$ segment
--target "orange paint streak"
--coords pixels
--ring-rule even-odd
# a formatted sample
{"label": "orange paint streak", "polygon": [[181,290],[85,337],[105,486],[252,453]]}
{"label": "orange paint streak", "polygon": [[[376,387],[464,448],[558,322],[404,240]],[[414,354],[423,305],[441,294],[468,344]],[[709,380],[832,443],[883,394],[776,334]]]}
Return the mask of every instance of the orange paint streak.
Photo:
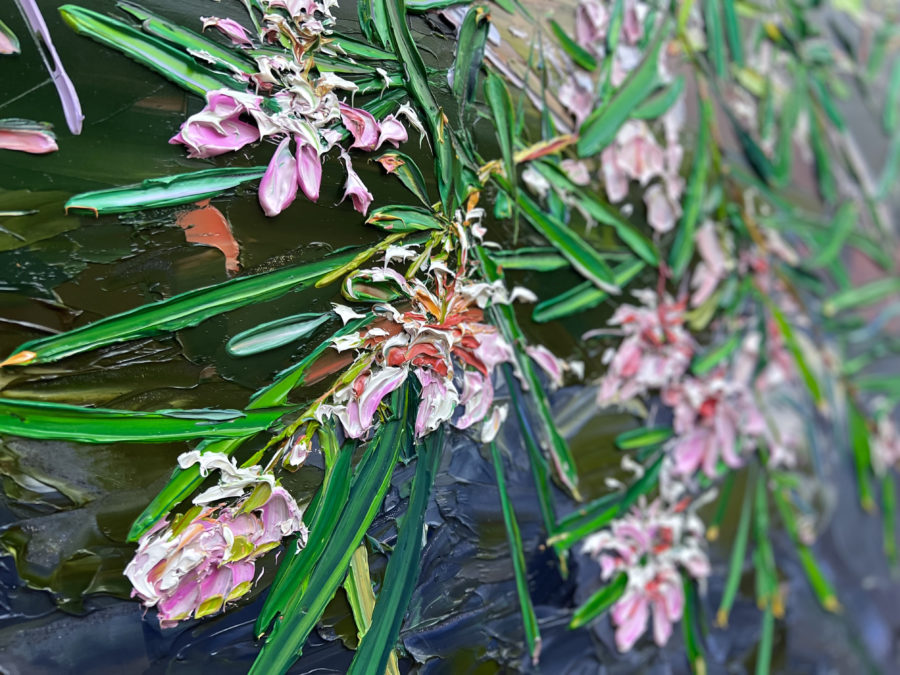
{"label": "orange paint streak", "polygon": [[181,213],[176,217],[176,222],[184,231],[187,242],[216,248],[222,252],[226,260],[226,270],[230,273],[234,273],[240,270],[240,264],[238,260],[240,248],[232,233],[230,225],[224,215],[215,207],[210,205],[210,200],[206,199],[197,203],[199,208]]}

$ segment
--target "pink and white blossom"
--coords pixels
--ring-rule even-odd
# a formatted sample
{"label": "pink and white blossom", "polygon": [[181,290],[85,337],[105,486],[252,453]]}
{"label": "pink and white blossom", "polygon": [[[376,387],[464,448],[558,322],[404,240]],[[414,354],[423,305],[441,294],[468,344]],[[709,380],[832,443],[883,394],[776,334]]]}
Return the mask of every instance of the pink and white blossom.
{"label": "pink and white blossom", "polygon": [[621,305],[608,323],[620,326],[625,338],[616,349],[608,349],[603,358],[608,367],[607,374],[602,378],[598,400],[602,404],[608,404],[614,401],[624,401],[679,381],[686,372],[694,352],[694,342],[684,326],[684,305],[665,297],[660,304],[656,292],[646,290],[633,292],[635,296],[643,302],[643,306]]}
{"label": "pink and white blossom", "polygon": [[157,607],[161,628],[172,627],[180,621],[216,613],[227,603],[238,599],[250,590],[255,576],[255,560],[279,544],[284,537],[299,532],[302,546],[306,531],[301,519],[302,512],[289,493],[275,483],[272,475],[252,470],[258,481],[243,485],[244,477],[230,459],[218,453],[207,453],[210,457],[197,456],[184,459],[188,465],[196,460],[208,467],[227,467],[220,480],[220,486],[227,491],[236,479],[241,485],[240,494],[249,493],[231,505],[197,504],[183,515],[161,520],[140,539],[135,555],[124,571],[133,586],[132,596],[140,598],[147,607]]}
{"label": "pink and white blossom", "polygon": [[652,615],[653,638],[658,646],[665,645],[672,633],[672,626],[682,618],[684,603],[682,570],[695,579],[704,580],[710,573],[710,566],[703,544],[704,524],[682,503],[670,508],[658,499],[648,506],[638,505],[628,514],[614,521],[610,527],[586,538],[582,550],[599,561],[603,580],[609,580],[621,573],[627,574],[627,584],[623,595],[612,607],[610,614],[615,630],[616,645],[620,652],[628,652],[645,632]]}
{"label": "pink and white blossom", "polygon": [[340,103],[340,113],[343,124],[353,137],[354,141],[350,148],[366,151],[374,151],[379,144],[379,124],[369,112]]}

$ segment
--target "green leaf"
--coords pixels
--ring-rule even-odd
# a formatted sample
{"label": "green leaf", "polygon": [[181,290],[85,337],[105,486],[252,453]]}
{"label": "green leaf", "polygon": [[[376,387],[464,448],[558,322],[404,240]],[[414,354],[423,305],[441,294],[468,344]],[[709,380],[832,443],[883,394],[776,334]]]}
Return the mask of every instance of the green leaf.
{"label": "green leaf", "polygon": [[659,445],[663,443],[673,436],[673,430],[669,427],[649,427],[631,430],[618,435],[614,441],[615,445],[622,450],[629,450]]}
{"label": "green leaf", "polygon": [[86,36],[123,53],[127,56],[157,72],[182,87],[202,97],[209,91],[225,87],[232,88],[237,85],[237,81],[225,74],[202,65],[192,58],[163,40],[144,34],[132,26],[90,10],[73,5],[64,5],[58,9],[64,20],[76,33]]}
{"label": "green leaf", "polygon": [[746,556],[753,505],[752,498],[754,494],[754,478],[750,478],[746,486],[738,526],[732,546],[728,572],[722,597],[717,614],[717,625],[723,628],[728,625],[728,618],[739,588]]}
{"label": "green leaf", "polygon": [[389,558],[383,582],[377,598],[372,618],[372,625],[363,637],[347,674],[383,673],[399,636],[401,625],[415,587],[421,563],[420,558],[424,543],[425,525],[424,520],[434,480],[440,465],[443,442],[443,425],[418,444],[416,472],[413,480],[408,506],[398,530],[397,542]]}
{"label": "green leaf", "polygon": [[684,91],[685,80],[684,76],[679,76],[660,93],[650,97],[643,102],[633,111],[631,116],[635,119],[642,119],[647,120],[659,118],[669,110],[677,101]]}
{"label": "green leaf", "polygon": [[527,270],[542,272],[551,271],[569,267],[569,262],[552,248],[536,247],[527,247],[513,250],[490,251],[489,255],[502,270],[508,269]]}
{"label": "green leaf", "polygon": [[698,624],[699,620],[697,593],[693,582],[687,573],[682,572],[684,607],[682,619],[682,627],[686,653],[692,672],[696,675],[705,675],[707,671],[705,658],[702,647],[702,641]]}
{"label": "green leaf", "polygon": [[847,201],[840,206],[829,228],[829,236],[827,242],[805,266],[814,269],[824,267],[837,260],[848,238],[853,231],[858,221],[858,212],[855,203]]}
{"label": "green leaf", "polygon": [[595,194],[589,193],[573,183],[558,166],[544,162],[537,162],[532,165],[554,186],[570,195],[573,199],[577,200],[586,213],[599,222],[614,228],[618,237],[637,255],[649,265],[657,266],[659,262],[659,253],[653,241],[621,216],[618,211]]}
{"label": "green leaf", "polygon": [[898,561],[896,537],[896,499],[894,481],[894,477],[891,471],[887,471],[882,479],[882,502],[884,551],[892,567],[896,567]]}
{"label": "green leaf", "polygon": [[[517,202],[526,218],[536,231],[543,235],[554,248],[569,261],[580,274],[607,292],[618,292],[613,273],[609,266],[600,254],[576,233],[560,221],[543,211],[531,197],[523,192],[517,194]],[[500,176],[494,176],[502,188],[511,194],[510,186]]]}
{"label": "green leaf", "polygon": [[490,447],[498,488],[508,543],[510,548],[527,649],[533,663],[537,664],[541,646],[541,639],[537,620],[529,592],[526,564],[521,536],[512,505],[507,492],[501,456],[495,442],[491,442]]}
{"label": "green leaf", "polygon": [[[607,292],[597,288],[590,281],[586,281],[550,299],[540,302],[535,307],[531,318],[536,322],[542,323],[562,318],[589,309],[598,305],[608,297]],[[613,273],[616,286],[623,288],[641,272],[645,266],[644,262],[640,260],[632,260],[621,264],[614,268]]]}
{"label": "green leaf", "polygon": [[[567,443],[560,433],[553,418],[549,401],[534,367],[532,360],[525,351],[525,338],[517,321],[514,309],[508,304],[490,306],[491,316],[507,342],[513,346],[515,359],[532,401],[536,409],[543,437],[540,441],[544,449],[548,451],[559,479],[575,498],[581,500],[577,485],[578,477],[573,457]],[[503,275],[480,244],[476,250],[484,278],[489,284],[503,279]]]}
{"label": "green leaf", "polygon": [[831,166],[831,156],[826,141],[826,131],[818,114],[808,104],[807,109],[811,124],[809,132],[809,138],[815,161],[815,166],[818,179],[818,188],[823,199],[829,204],[834,204],[837,199],[837,188],[835,178]]}
{"label": "green leaf", "polygon": [[736,66],[743,67],[744,63],[744,59],[741,28],[738,20],[735,0],[722,0],[722,4],[725,26],[725,30],[732,59]]}
{"label": "green leaf", "polygon": [[702,100],[700,108],[699,134],[691,173],[687,185],[682,214],[669,258],[669,263],[676,281],[682,277],[693,255],[695,231],[700,218],[706,187],[706,181],[710,163],[709,154],[710,130],[713,123],[713,112],[711,103],[707,100]]}
{"label": "green leaf", "polygon": [[851,449],[852,450],[861,506],[869,513],[875,509],[874,493],[871,481],[871,451],[869,433],[866,419],[855,403],[850,402],[847,409]]}
{"label": "green leaf", "polygon": [[316,313],[305,313],[286,317],[273,321],[260,324],[231,338],[226,345],[226,350],[233,356],[246,356],[274,349],[310,335],[334,315],[330,312],[320,314]]}
{"label": "green leaf", "polygon": [[707,41],[707,51],[717,76],[721,79],[725,78],[728,73],[725,54],[724,38],[719,5],[717,0],[704,0],[703,11],[704,23]]}
{"label": "green leaf", "polygon": [[768,675],[770,672],[774,631],[774,613],[771,606],[767,606],[763,614],[761,632],[761,636],[757,651],[755,675]]}
{"label": "green leaf", "polygon": [[887,134],[893,136],[900,120],[900,57],[893,64],[887,89],[883,117],[884,128]]}
{"label": "green leaf", "polygon": [[267,167],[225,167],[149,179],[136,184],[78,194],[69,199],[64,206],[67,213],[70,209],[83,209],[97,214],[121,213],[153,208],[160,208],[194,202],[215,196],[242,183],[261,178]]}
{"label": "green leaf", "polygon": [[[343,35],[332,35],[329,39],[329,47],[343,52],[350,57],[381,61],[396,61],[396,57],[393,52],[378,48],[367,42],[363,42]],[[321,55],[317,54],[315,58],[317,65]],[[383,44],[387,45],[390,42],[386,40]],[[361,5],[366,3],[361,1]]]}
{"label": "green leaf", "polygon": [[596,155],[612,142],[620,128],[630,116],[632,111],[645,100],[658,84],[658,59],[663,40],[663,36],[667,34],[667,25],[661,27],[652,45],[647,51],[644,61],[630,74],[621,88],[617,90],[608,103],[597,108],[581,125],[577,147],[578,157],[590,157]]}
{"label": "green leaf", "polygon": [[[511,407],[515,413],[529,458],[529,462],[534,480],[543,521],[548,538],[556,533],[556,520],[553,493],[550,479],[548,462],[537,443],[534,429],[527,414],[524,400],[522,398],[521,384],[515,379],[512,367],[508,364],[502,364],[502,370],[509,392]],[[556,548],[560,566],[565,577],[565,558],[561,549]]]}
{"label": "green leaf", "polygon": [[238,278],[208,287],[186,292],[109,317],[61,334],[37,339],[23,344],[5,363],[34,363],[49,362],[118,342],[172,332],[196,325],[209,318],[239,307],[278,297],[291,290],[308,286],[324,275],[344,264],[353,257],[353,253],[343,253],[326,259],[261,274]]}
{"label": "green leaf", "polygon": [[238,50],[229,49],[197,32],[182,27],[132,2],[119,1],[116,6],[142,22],[141,26],[143,31],[166,42],[176,45],[188,52],[204,53],[214,60],[229,69],[250,75],[257,71],[257,66],[253,60],[245,56]]}
{"label": "green leaf", "polygon": [[450,130],[445,128],[443,111],[437,103],[428,80],[424,63],[407,24],[405,4],[403,0],[378,0],[385,8],[391,43],[408,79],[408,88],[413,98],[423,111],[428,131],[434,145],[436,173],[441,202],[445,216],[452,216],[456,205],[452,202],[454,159]]}
{"label": "green leaf", "polygon": [[87,443],[139,442],[158,443],[201,438],[225,438],[244,437],[268,428],[291,409],[281,408],[242,412],[235,410],[193,410],[148,412],[84,407],[65,404],[0,398],[0,432],[31,438],[68,440]]}
{"label": "green leaf", "polygon": [[444,230],[447,223],[434,214],[431,210],[419,207],[396,205],[389,205],[373,210],[365,223],[389,232],[406,232],[432,230]]}
{"label": "green leaf", "polygon": [[823,313],[827,316],[833,316],[839,312],[850,308],[857,309],[863,306],[879,302],[900,293],[900,279],[894,278],[883,278],[858,287],[853,287],[838,292],[823,303]]}
{"label": "green leaf", "polygon": [[584,69],[591,72],[595,70],[597,66],[597,62],[594,56],[572,39],[569,35],[555,20],[551,19],[549,23],[553,33],[559,42],[561,48],[571,57],[575,64]]}
{"label": "green leaf", "polygon": [[396,150],[392,150],[384,153],[373,159],[378,162],[392,160],[396,168],[387,172],[395,176],[421,201],[423,205],[430,208],[431,202],[428,196],[425,181],[422,173],[413,159],[404,153]]}
{"label": "green leaf", "polygon": [[466,104],[472,101],[477,88],[477,81],[481,69],[487,37],[491,26],[489,10],[484,5],[473,4],[466,13],[459,31],[456,50],[456,55],[453,67],[453,81],[452,90],[459,104],[460,111],[464,110]]}
{"label": "green leaf", "polygon": [[402,446],[409,442],[407,417],[410,413],[408,387],[404,387],[394,396],[396,417],[380,426],[355,474],[350,490],[349,499],[331,531],[303,592],[294,594],[285,605],[281,619],[275,622],[272,630],[250,671],[252,675],[284,673],[299,656],[308,636],[318,622],[325,608],[345,576],[353,553],[380,509]]}
{"label": "green leaf", "polygon": [[606,585],[589,598],[583,605],[576,610],[569,625],[570,629],[578,628],[588,623],[608,609],[623,596],[629,580],[626,573],[620,572]]}
{"label": "green leaf", "polygon": [[697,375],[704,375],[731,356],[740,345],[743,338],[743,333],[739,332],[734,332],[725,342],[701,355],[698,355],[694,360],[691,367],[692,372]]}
{"label": "green leaf", "polygon": [[309,532],[305,546],[291,554],[290,549],[279,567],[277,574],[255,623],[255,635],[260,636],[268,630],[276,616],[284,611],[294,597],[304,592],[309,575],[321,557],[348,501],[352,472],[352,458],[356,445],[353,441],[344,444],[326,470],[326,476],[318,493],[319,497],[316,509],[307,523]]}
{"label": "green leaf", "polygon": [[[514,151],[513,127],[515,118],[515,112],[509,92],[503,79],[489,70],[484,85],[484,93],[492,114],[495,133],[499,143],[506,180],[509,188],[507,192],[514,202],[518,200],[518,189]],[[518,221],[516,218],[513,239],[514,243],[518,238]]]}

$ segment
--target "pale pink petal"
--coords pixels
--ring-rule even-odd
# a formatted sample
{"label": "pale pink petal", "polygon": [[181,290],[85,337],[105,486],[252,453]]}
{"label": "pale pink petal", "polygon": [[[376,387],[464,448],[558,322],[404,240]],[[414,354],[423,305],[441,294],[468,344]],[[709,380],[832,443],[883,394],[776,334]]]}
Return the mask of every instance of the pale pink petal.
{"label": "pale pink petal", "polygon": [[373,197],[352,167],[350,158],[347,154],[342,152],[341,156],[345,164],[347,172],[347,180],[344,187],[344,196],[341,201],[343,201],[349,196],[353,204],[355,210],[364,215],[367,213],[368,208],[372,201]]}
{"label": "pale pink petal", "polygon": [[379,405],[385,396],[399,387],[406,380],[408,373],[407,368],[397,367],[386,367],[372,374],[365,383],[365,387],[359,399],[359,418],[361,426],[365,429],[371,428],[373,417]]}
{"label": "pale pink petal", "polygon": [[635,599],[626,612],[621,613],[621,621],[618,625],[615,635],[616,645],[620,652],[626,652],[630,650],[646,629],[649,617],[648,600],[642,596]]}
{"label": "pale pink petal", "polygon": [[266,216],[273,217],[280,213],[292,203],[296,196],[299,180],[299,173],[297,163],[289,147],[290,137],[286,136],[280,143],[272,157],[265,173],[260,183],[258,197]]}
{"label": "pale pink petal", "polygon": [[399,143],[407,142],[408,136],[405,126],[393,115],[388,115],[379,123],[379,134],[375,150],[379,148],[386,142],[391,143],[395,148],[399,147]]}
{"label": "pale pink petal", "polygon": [[379,138],[379,129],[377,121],[369,112],[340,103],[340,111],[342,122],[354,138],[354,143],[349,147],[369,151],[374,150],[378,144]]}
{"label": "pale pink petal", "polygon": [[241,46],[252,46],[252,42],[248,37],[248,30],[233,19],[223,19],[215,17],[201,17],[202,25],[204,30],[210,26],[214,27],[231,40],[234,45]]}
{"label": "pale pink petal", "polygon": [[295,141],[297,147],[296,154],[296,161],[298,169],[298,180],[299,186],[311,201],[316,202],[319,196],[322,174],[322,164],[319,153],[316,147],[306,141],[301,136],[297,135]]}

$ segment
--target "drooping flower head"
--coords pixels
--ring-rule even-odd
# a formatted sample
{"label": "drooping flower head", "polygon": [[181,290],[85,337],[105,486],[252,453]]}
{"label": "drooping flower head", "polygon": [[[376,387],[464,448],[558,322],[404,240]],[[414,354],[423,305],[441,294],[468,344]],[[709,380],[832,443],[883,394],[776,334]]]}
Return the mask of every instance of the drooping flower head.
{"label": "drooping flower head", "polygon": [[682,618],[684,603],[682,570],[695,579],[704,579],[710,574],[710,565],[703,544],[704,527],[699,518],[688,510],[684,501],[670,508],[657,499],[648,506],[638,505],[628,514],[614,521],[609,528],[594,534],[585,539],[582,549],[600,562],[603,579],[608,580],[620,573],[627,574],[627,585],[624,593],[614,605],[610,613],[615,629],[616,645],[621,652],[629,651],[646,629],[652,613],[653,636],[657,645],[663,646],[670,637],[673,624]]}
{"label": "drooping flower head", "polygon": [[[293,533],[301,533],[300,543],[305,541],[305,528],[301,519],[302,513],[291,495],[275,483],[273,475],[262,473],[261,467],[239,468],[223,454],[193,452],[180,456],[179,461],[183,468],[199,462],[203,476],[212,468],[221,471],[219,484],[195,498],[193,508],[171,520],[163,519],[141,538],[135,555],[124,571],[133,586],[132,596],[140,598],[146,607],[157,607],[161,627],[166,628],[191,617],[198,618],[219,612],[224,605],[245,595],[250,589],[256,574],[255,561],[266,552],[278,546],[283,538]],[[229,505],[226,499],[242,496]]]}

